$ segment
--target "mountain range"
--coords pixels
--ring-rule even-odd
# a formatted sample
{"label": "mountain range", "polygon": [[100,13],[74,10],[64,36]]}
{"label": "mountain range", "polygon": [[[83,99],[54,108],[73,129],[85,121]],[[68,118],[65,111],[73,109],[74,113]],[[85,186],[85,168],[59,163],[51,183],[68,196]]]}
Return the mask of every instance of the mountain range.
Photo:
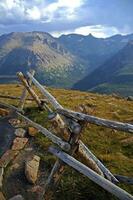
{"label": "mountain range", "polygon": [[[72,88],[82,90],[88,90],[105,93],[116,92],[126,95],[129,94],[133,94],[132,87],[133,61],[132,57],[133,51],[133,46],[131,41],[133,40],[133,34],[123,36],[121,35],[117,35],[107,38],[97,38],[90,34],[86,36],[75,34],[63,35],[58,38],[53,37],[49,33],[41,32],[22,32],[18,33],[12,32],[14,33],[7,34],[0,36],[0,76],[9,75],[14,75],[17,71],[21,71],[25,73],[28,69],[35,69],[37,77],[41,83],[46,83],[44,84],[57,87]],[[0,82],[2,82],[1,78]]]}

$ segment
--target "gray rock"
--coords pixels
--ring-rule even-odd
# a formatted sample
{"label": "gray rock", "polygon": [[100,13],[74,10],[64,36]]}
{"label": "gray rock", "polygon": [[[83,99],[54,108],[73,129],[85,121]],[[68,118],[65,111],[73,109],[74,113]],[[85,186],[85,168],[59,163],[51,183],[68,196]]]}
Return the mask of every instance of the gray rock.
{"label": "gray rock", "polygon": [[24,199],[21,195],[17,195],[13,197],[8,200],[24,200]]}
{"label": "gray rock", "polygon": [[25,137],[26,133],[26,130],[22,128],[19,128],[15,130],[15,135],[19,137],[23,137],[21,138]]}
{"label": "gray rock", "polygon": [[0,168],[0,189],[2,186],[2,184],[4,172],[4,168]]}
{"label": "gray rock", "polygon": [[128,96],[127,99],[129,101],[133,101],[133,96]]}

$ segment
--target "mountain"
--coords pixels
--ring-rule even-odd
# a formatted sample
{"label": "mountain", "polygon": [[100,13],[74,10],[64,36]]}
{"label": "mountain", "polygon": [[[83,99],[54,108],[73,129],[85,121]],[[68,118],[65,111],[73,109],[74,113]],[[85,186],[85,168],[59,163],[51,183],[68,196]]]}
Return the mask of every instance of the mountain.
{"label": "mountain", "polygon": [[85,90],[89,90],[97,92],[105,93],[109,93],[114,92],[124,95],[133,95],[133,42],[131,41],[121,50],[115,55],[111,58],[107,60],[104,64],[95,70],[90,74],[80,81],[74,85],[74,89]]}
{"label": "mountain", "polygon": [[[127,45],[128,41],[133,40],[133,34],[128,35],[124,36],[120,35],[116,35],[108,38],[96,38],[90,34],[86,36],[75,34],[63,35],[58,38],[55,38],[48,33],[42,32],[24,32],[16,33],[15,32],[0,36],[0,83],[4,82],[5,79],[1,77],[7,77],[15,75],[19,71],[25,72],[30,69],[35,69],[36,73],[36,78],[42,83],[48,85],[57,87],[70,88],[74,85],[81,80],[85,78],[86,75],[91,73],[105,62],[116,54]],[[14,81],[8,78],[6,82]]]}
{"label": "mountain", "polygon": [[83,78],[86,71],[81,62],[67,50],[66,50],[64,46],[60,44],[58,40],[47,33],[41,32],[27,32],[25,33],[12,33],[5,35],[0,36],[0,75],[14,75],[18,71],[25,72],[31,68],[36,70],[36,76],[42,83],[46,83],[48,85],[67,87],[69,87],[82,77]]}
{"label": "mountain", "polygon": [[84,60],[85,64],[91,66],[88,70],[88,73],[101,65],[108,59],[114,55],[125,46],[129,42],[127,41],[133,40],[133,34],[123,36],[121,35],[117,35],[107,38],[96,38],[92,35],[90,34],[87,36],[80,35],[74,34],[71,34],[67,35],[63,35],[59,37],[59,39],[60,43],[64,45],[72,54],[77,56],[81,59]]}

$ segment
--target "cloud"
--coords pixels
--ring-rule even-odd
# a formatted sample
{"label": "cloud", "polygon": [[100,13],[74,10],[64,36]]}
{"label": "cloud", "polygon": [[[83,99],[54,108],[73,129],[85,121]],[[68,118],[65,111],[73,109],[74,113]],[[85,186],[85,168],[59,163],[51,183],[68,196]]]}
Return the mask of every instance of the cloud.
{"label": "cloud", "polygon": [[0,3],[0,23],[3,24],[4,24],[9,21],[15,24],[16,23],[21,22],[19,23],[30,21],[36,21],[40,20],[40,23],[51,22],[54,20],[58,20],[57,21],[61,20],[72,19],[76,18],[77,10],[83,4],[84,0],[72,0],[71,3],[67,0],[58,0],[54,2],[47,1],[43,0],[28,0],[1,0]]}
{"label": "cloud", "polygon": [[129,32],[128,27],[126,27],[122,30],[121,31],[115,27],[110,27],[102,25],[91,25],[89,26],[84,26],[76,28],[77,29],[65,30],[60,32],[56,31],[50,33],[54,36],[57,37],[58,37],[63,34],[67,35],[68,34],[74,33],[75,34],[79,34],[87,36],[87,35],[91,34],[96,37],[99,38],[104,38],[109,37],[113,35],[120,34],[128,34]]}
{"label": "cloud", "polygon": [[1,34],[16,31],[40,31],[51,32],[55,35],[59,35],[63,33],[67,34],[72,32],[86,35],[90,33],[97,37],[104,37],[115,34],[120,33],[124,34],[133,32],[133,26],[132,24],[133,14],[132,10],[133,6],[133,0],[113,0],[109,1],[105,0],[0,0],[0,30]]}

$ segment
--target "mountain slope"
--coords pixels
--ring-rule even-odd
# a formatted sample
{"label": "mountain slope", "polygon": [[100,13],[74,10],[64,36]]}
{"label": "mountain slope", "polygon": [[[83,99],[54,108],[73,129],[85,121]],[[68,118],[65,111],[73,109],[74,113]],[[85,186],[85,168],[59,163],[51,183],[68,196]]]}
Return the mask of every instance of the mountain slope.
{"label": "mountain slope", "polygon": [[90,70],[93,70],[104,63],[105,61],[114,55],[128,43],[128,41],[133,40],[133,34],[123,36],[121,35],[117,35],[107,38],[96,38],[90,34],[87,36],[80,35],[74,34],[70,34],[68,35],[61,35],[63,36],[59,37],[59,41],[73,54],[79,57],[84,60],[85,63],[90,65],[91,67],[88,72],[90,72]]}
{"label": "mountain slope", "polygon": [[96,91],[104,93],[117,92],[124,95],[133,94],[133,88],[132,90],[133,82],[133,42],[129,42],[127,45],[114,56],[110,59],[108,60],[101,66],[97,69],[93,71],[90,75],[86,76],[85,78],[74,85],[74,87],[75,89],[86,90]]}
{"label": "mountain slope", "polygon": [[80,65],[78,59],[70,53],[53,37],[50,34],[42,32],[28,32],[26,33],[13,33],[6,35],[0,36],[0,75],[14,75],[17,71],[21,71],[25,72],[31,68],[36,70],[37,76],[41,82],[45,83],[49,85],[59,86],[66,87],[70,87],[75,81],[79,80],[79,77],[83,77],[85,73],[85,68],[80,61]]}

